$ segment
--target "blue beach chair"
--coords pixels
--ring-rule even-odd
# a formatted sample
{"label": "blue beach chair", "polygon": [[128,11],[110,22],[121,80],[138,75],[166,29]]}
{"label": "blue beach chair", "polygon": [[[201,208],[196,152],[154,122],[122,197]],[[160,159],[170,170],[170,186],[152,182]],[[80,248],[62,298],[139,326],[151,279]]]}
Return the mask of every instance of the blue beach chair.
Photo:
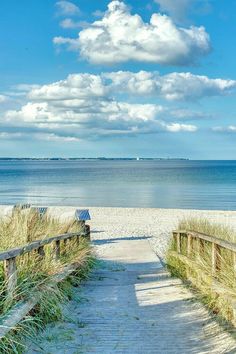
{"label": "blue beach chair", "polygon": [[89,239],[90,239],[90,226],[85,224],[85,223],[87,220],[91,220],[90,214],[88,209],[77,209],[75,212],[75,218],[78,223],[82,229],[85,233],[86,234],[85,237]]}
{"label": "blue beach chair", "polygon": [[75,212],[75,217],[77,221],[84,221],[84,222],[88,220],[91,220],[90,214],[88,209],[77,209]]}
{"label": "blue beach chair", "polygon": [[32,207],[31,210],[32,210],[39,214],[40,217],[46,216],[45,215],[48,209],[47,207]]}

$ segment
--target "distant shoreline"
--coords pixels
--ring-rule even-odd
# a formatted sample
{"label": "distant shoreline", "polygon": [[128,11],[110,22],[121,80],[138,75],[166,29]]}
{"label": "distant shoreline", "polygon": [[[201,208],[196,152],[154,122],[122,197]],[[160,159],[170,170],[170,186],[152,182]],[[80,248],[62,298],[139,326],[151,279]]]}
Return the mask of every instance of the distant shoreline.
{"label": "distant shoreline", "polygon": [[75,158],[65,158],[57,157],[49,158],[51,157],[39,158],[29,158],[25,157],[21,158],[9,157],[0,157],[0,161],[67,161],[92,160],[99,161],[97,160],[104,161],[146,161],[159,160],[157,161],[164,160],[169,160],[173,161],[178,160],[176,161],[182,160],[187,161],[190,159],[186,158],[153,158],[149,157],[145,158],[141,157],[135,158],[132,157],[128,158],[121,158],[123,157],[117,158],[95,157],[89,158],[85,157]]}

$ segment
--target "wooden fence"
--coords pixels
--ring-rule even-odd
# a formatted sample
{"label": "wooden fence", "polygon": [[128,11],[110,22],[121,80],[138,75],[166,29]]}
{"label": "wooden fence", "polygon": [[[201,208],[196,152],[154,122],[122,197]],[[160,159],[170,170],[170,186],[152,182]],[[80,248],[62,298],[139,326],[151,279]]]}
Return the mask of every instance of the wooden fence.
{"label": "wooden fence", "polygon": [[[222,269],[223,263],[223,259],[222,254],[223,250],[228,250],[227,256],[232,264],[233,270],[235,273],[235,280],[236,278],[236,244],[222,239],[197,232],[182,230],[177,230],[173,232],[174,243],[176,249],[168,254],[180,260],[191,269],[196,270],[196,263],[198,263],[204,255],[206,250],[206,246],[208,245],[208,253],[210,257],[209,259],[211,268],[211,290],[217,297],[220,296],[230,303],[232,311],[232,316],[231,321],[236,327],[236,294],[234,290],[227,287],[219,281],[217,277]],[[187,271],[187,278],[195,285],[201,287],[201,281],[204,281],[206,275],[201,272],[198,272],[198,283],[191,278]],[[210,255],[209,252],[209,244],[210,246]]]}
{"label": "wooden fence", "polygon": [[[90,238],[90,230],[88,225],[85,225],[85,231],[74,233],[68,233],[32,242],[22,247],[11,249],[0,253],[0,261],[4,261],[4,272],[6,283],[6,298],[10,299],[13,298],[17,283],[17,265],[16,258],[27,253],[35,252],[38,254],[39,260],[43,260],[45,256],[44,246],[48,245],[52,245],[52,257],[56,260],[60,258],[61,252],[61,243],[63,242],[65,246],[69,240],[76,239],[79,245],[80,237]],[[35,294],[32,299],[31,299],[26,302],[23,301],[15,305],[4,317],[0,318],[0,339],[6,335],[9,331],[12,328],[36,305],[40,296]],[[75,263],[65,267],[60,274],[56,274],[52,279],[52,282],[56,283],[62,280],[78,268],[79,264]]]}
{"label": "wooden fence", "polygon": [[231,251],[234,268],[236,267],[236,244],[228,241],[222,240],[222,239],[197,232],[189,231],[178,230],[173,232],[173,236],[176,241],[176,251],[178,254],[182,254],[182,243],[184,238],[187,238],[187,257],[191,258],[193,253],[193,239],[196,239],[197,248],[194,253],[199,257],[204,250],[205,243],[211,243],[211,261],[212,275],[216,275],[217,271],[221,270],[220,269],[221,261],[221,249],[226,249]]}

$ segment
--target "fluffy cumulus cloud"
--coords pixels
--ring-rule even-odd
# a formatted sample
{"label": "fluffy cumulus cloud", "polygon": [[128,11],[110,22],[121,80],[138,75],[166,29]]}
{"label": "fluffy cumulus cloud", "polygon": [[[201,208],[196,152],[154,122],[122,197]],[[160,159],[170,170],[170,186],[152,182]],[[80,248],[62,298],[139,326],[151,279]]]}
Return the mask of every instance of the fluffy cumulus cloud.
{"label": "fluffy cumulus cloud", "polygon": [[136,73],[127,71],[119,71],[117,72],[103,73],[99,75],[86,74],[74,74],[70,75],[64,80],[56,82],[52,84],[34,88],[29,93],[29,98],[36,100],[59,100],[82,99],[87,98],[87,101],[96,98],[109,99],[109,96],[113,96],[119,93],[124,94],[128,93],[134,96],[153,96],[157,98],[163,98],[167,100],[196,100],[204,97],[225,95],[236,89],[236,81],[218,78],[214,79],[204,76],[194,75],[190,73],[178,73],[176,72],[162,76],[157,72],[140,71]]}
{"label": "fluffy cumulus cloud", "polygon": [[176,26],[170,17],[157,13],[152,14],[151,18],[149,23],[145,23],[139,15],[132,15],[128,7],[122,1],[112,1],[108,6],[108,8],[101,20],[98,20],[92,23],[86,28],[80,31],[77,38],[55,37],[54,40],[55,45],[66,45],[69,50],[78,51],[82,57],[95,64],[115,64],[130,61],[148,62],[166,65],[190,65],[195,63],[203,55],[207,54],[210,50],[210,39],[204,27],[193,27],[185,28]]}
{"label": "fluffy cumulus cloud", "polygon": [[[160,83],[156,83],[151,74],[148,80],[149,73],[140,72],[140,73],[117,72],[115,78],[115,73],[96,75],[86,73],[69,75],[66,79],[48,85],[38,86],[33,86],[27,95],[29,101],[17,110],[10,110],[5,113],[5,123],[15,127],[20,126],[34,131],[35,137],[39,139],[43,135],[46,140],[55,141],[59,139],[69,142],[76,142],[81,139],[112,135],[128,135],[168,132],[172,133],[183,132],[193,132],[198,129],[195,125],[183,123],[177,113],[160,104],[152,103],[135,103],[135,96],[151,94],[161,96]],[[125,97],[128,89],[129,94],[134,94],[134,99],[130,102],[121,98],[123,93]]]}
{"label": "fluffy cumulus cloud", "polygon": [[[195,132],[198,127],[194,124],[186,124],[193,121],[212,118],[207,115],[184,107],[189,99],[195,101],[205,97],[225,95],[236,89],[236,82],[232,80],[220,79],[213,79],[188,73],[173,73],[161,76],[158,72],[139,71],[141,72],[118,71],[116,72],[105,72],[97,75],[86,73],[71,74],[65,79],[45,85],[21,85],[16,88],[25,92],[27,101],[17,110],[9,110],[5,113],[4,122],[15,129],[20,126],[33,132],[35,138],[50,141],[56,141],[77,142],[81,139],[96,138],[101,136],[118,135],[131,135],[166,132],[172,133],[185,132]],[[159,99],[169,101],[178,102],[177,108],[171,102],[170,106],[158,103]],[[182,99],[184,105],[181,109],[179,104]]]}

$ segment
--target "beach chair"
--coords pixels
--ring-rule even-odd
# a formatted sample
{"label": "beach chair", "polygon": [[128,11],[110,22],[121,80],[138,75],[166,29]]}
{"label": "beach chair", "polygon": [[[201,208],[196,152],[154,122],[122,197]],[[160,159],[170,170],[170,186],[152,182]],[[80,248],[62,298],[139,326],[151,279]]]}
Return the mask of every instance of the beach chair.
{"label": "beach chair", "polygon": [[26,204],[28,203],[24,204],[16,204],[13,206],[13,210],[23,210],[31,208],[31,204]]}
{"label": "beach chair", "polygon": [[31,207],[31,204],[27,204],[27,203],[25,204],[15,204],[13,207],[12,211],[12,215],[14,215],[14,213],[19,212],[25,211],[29,211]]}
{"label": "beach chair", "polygon": [[86,221],[91,220],[90,214],[88,209],[77,209],[75,212],[75,218],[77,222],[85,233],[85,237],[89,239],[90,239],[90,226],[86,224],[85,225]]}
{"label": "beach chair", "polygon": [[31,210],[39,214],[40,217],[46,216],[45,215],[47,212],[48,208],[46,207],[32,207]]}

